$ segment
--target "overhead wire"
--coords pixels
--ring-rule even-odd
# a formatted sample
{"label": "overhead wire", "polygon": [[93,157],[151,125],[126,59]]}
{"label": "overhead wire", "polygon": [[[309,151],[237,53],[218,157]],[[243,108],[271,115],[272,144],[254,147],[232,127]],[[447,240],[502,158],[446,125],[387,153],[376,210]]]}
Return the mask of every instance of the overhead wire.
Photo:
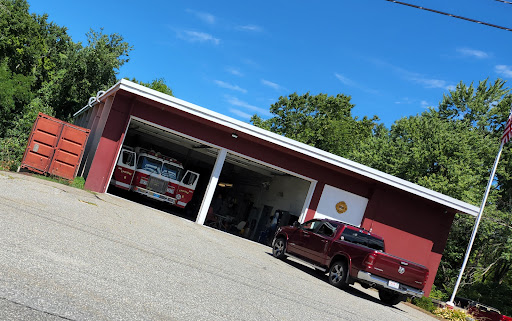
{"label": "overhead wire", "polygon": [[[415,5],[408,3],[403,2],[394,0],[384,0],[386,1],[395,3],[415,8],[440,14],[472,22],[492,27],[508,31],[512,31],[512,28],[510,28],[504,27],[489,23],[465,17],[444,12]],[[495,1],[500,1],[506,3],[508,3],[508,1],[502,0],[497,0]]]}

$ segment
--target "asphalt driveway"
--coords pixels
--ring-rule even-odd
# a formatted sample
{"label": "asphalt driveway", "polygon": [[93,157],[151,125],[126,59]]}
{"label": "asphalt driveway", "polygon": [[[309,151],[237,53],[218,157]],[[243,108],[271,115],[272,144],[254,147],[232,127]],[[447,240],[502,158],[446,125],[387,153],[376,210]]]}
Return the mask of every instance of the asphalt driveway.
{"label": "asphalt driveway", "polygon": [[311,269],[291,260],[280,261],[272,257],[270,248],[223,232],[198,225],[193,222],[107,194],[95,194],[16,173],[0,172],[0,320],[330,320],[437,320],[402,303],[394,307],[381,304],[374,292],[354,285],[348,292],[331,287],[322,275],[317,274]]}

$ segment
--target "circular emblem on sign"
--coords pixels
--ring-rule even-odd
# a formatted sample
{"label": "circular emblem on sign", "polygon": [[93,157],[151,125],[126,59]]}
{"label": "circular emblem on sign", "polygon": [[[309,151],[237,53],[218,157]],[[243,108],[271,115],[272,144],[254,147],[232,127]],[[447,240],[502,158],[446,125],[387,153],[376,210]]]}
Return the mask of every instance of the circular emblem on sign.
{"label": "circular emblem on sign", "polygon": [[404,268],[400,266],[398,269],[398,271],[401,275],[402,274],[405,272],[405,268]]}
{"label": "circular emblem on sign", "polygon": [[347,211],[348,208],[346,203],[343,201],[336,203],[336,211],[340,214],[341,214]]}

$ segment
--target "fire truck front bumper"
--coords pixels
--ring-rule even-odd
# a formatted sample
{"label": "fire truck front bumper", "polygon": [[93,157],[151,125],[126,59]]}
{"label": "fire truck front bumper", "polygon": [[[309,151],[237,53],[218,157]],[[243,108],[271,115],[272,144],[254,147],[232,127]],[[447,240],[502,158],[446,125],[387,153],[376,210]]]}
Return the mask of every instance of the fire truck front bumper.
{"label": "fire truck front bumper", "polygon": [[176,199],[162,194],[139,187],[133,187],[133,191],[143,195],[147,197],[161,201],[167,202],[172,204],[176,204]]}

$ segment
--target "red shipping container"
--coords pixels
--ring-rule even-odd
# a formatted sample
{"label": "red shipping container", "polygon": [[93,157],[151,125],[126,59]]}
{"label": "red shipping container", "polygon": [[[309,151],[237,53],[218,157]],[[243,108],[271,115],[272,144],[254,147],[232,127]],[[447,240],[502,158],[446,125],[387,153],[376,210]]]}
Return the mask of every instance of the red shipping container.
{"label": "red shipping container", "polygon": [[39,112],[31,132],[21,165],[21,167],[38,173],[58,176],[69,180],[73,180],[78,169],[90,131],[90,130],[71,124]]}

